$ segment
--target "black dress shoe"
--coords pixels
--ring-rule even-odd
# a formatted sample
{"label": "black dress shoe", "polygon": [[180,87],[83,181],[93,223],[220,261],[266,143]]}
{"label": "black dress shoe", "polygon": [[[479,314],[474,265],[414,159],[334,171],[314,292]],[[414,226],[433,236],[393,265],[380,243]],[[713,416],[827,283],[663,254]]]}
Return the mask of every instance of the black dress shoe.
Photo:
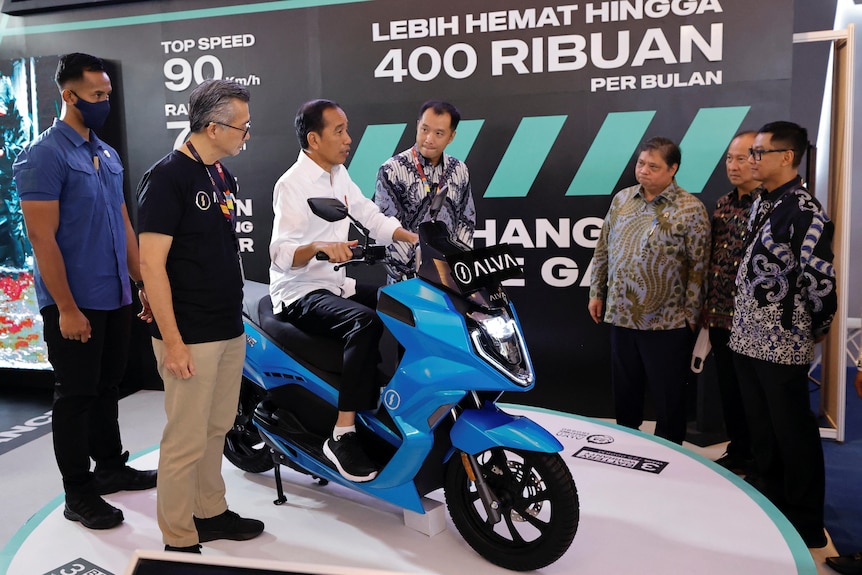
{"label": "black dress shoe", "polygon": [[822,529],[809,533],[800,533],[807,547],[811,549],[817,549],[825,547],[828,542],[824,529]]}
{"label": "black dress shoe", "polygon": [[122,523],[124,517],[122,511],[109,504],[96,494],[88,493],[89,494],[73,495],[67,494],[64,512],[64,517],[69,520],[79,522],[87,528],[99,530],[112,528]]}
{"label": "black dress shoe", "polygon": [[201,554],[201,545],[199,544],[189,546],[181,547],[176,547],[169,545],[165,545],[165,551],[192,553]]}
{"label": "black dress shoe", "polygon": [[741,475],[749,474],[754,468],[754,461],[752,457],[746,457],[735,454],[725,453],[724,455],[715,461],[715,463],[736,474]]}
{"label": "black dress shoe", "polygon": [[[150,489],[156,487],[157,477],[157,470],[140,471],[125,465],[118,467],[107,468],[97,465],[92,482],[94,490],[100,495],[115,493],[119,491],[132,491]],[[125,463],[128,459],[130,453],[124,452],[121,456],[121,462]]]}
{"label": "black dress shoe", "polygon": [[839,573],[843,575],[862,575],[862,552],[857,552],[857,553],[835,557],[827,557],[825,560],[826,564]]}
{"label": "black dress shoe", "polygon": [[264,531],[264,523],[254,519],[243,518],[233,511],[227,510],[216,517],[201,519],[194,516],[194,522],[198,533],[199,541],[205,542],[222,539],[241,541],[248,540],[258,536]]}

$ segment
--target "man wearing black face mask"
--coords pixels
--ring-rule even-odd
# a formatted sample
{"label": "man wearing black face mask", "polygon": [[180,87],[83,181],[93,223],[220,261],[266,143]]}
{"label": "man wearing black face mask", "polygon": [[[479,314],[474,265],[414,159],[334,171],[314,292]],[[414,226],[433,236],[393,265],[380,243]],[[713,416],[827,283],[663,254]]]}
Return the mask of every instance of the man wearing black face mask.
{"label": "man wearing black face mask", "polygon": [[[138,471],[125,465],[129,452],[123,452],[118,423],[118,386],[125,370],[132,317],[131,278],[137,286],[144,309],[137,315],[145,321],[153,321],[141,280],[137,241],[124,204],[122,164],[116,151],[100,140],[92,130],[102,127],[109,111],[110,80],[100,59],[76,52],[61,57],[55,77],[63,101],[61,117],[18,155],[13,170],[28,233],[36,260],[36,293],[44,323],[44,337],[55,376],[55,389],[52,420],[54,448],[66,495],[65,517],[92,529],[109,529],[123,521],[123,513],[100,497],[121,490],[139,490],[156,487],[156,471]],[[90,458],[95,461],[94,472],[90,472]]]}

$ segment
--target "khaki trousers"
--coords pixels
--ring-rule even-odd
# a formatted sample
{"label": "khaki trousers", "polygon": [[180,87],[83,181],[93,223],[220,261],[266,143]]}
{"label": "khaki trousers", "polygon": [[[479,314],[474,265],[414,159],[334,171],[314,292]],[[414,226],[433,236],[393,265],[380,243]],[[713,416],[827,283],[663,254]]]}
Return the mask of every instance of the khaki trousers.
{"label": "khaki trousers", "polygon": [[188,345],[196,375],[186,380],[175,377],[164,368],[165,346],[161,340],[153,338],[153,347],[159,371],[165,386],[165,409],[167,420],[160,446],[157,489],[157,518],[165,544],[178,547],[190,546],[199,543],[193,517],[210,518],[226,512],[225,486],[221,473],[222,458],[226,433],[233,425],[237,410],[242,369],[245,353],[245,335],[233,339]]}

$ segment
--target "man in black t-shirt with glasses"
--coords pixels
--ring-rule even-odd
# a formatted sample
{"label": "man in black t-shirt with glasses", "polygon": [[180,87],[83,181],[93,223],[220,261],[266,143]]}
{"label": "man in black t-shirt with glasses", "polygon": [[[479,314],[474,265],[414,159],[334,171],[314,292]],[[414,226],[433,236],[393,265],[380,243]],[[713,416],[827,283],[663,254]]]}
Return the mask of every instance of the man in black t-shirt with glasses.
{"label": "man in black t-shirt with glasses", "polygon": [[241,311],[243,283],[235,229],[236,180],[218,159],[239,154],[250,133],[249,90],[230,80],[207,80],[191,93],[189,109],[191,137],[182,147],[171,152],[146,172],[138,188],[141,267],[155,321],[153,325],[153,347],[165,389],[166,424],[160,447],[157,515],[166,550],[200,553],[200,543],[217,539],[246,540],[257,536],[265,529],[261,521],[243,518],[227,508],[221,465],[225,434],[233,424],[237,407],[245,349]]}

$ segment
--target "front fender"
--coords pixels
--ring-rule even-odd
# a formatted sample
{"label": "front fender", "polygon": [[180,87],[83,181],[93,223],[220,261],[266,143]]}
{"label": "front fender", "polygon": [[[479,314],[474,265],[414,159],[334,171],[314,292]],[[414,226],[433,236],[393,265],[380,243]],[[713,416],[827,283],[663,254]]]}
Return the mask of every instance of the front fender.
{"label": "front fender", "polygon": [[476,454],[494,447],[504,447],[537,452],[552,453],[561,451],[564,447],[551,433],[527,417],[511,415],[502,411],[492,404],[486,403],[482,409],[467,409],[459,416],[450,432],[450,437],[454,448],[469,454]]}

